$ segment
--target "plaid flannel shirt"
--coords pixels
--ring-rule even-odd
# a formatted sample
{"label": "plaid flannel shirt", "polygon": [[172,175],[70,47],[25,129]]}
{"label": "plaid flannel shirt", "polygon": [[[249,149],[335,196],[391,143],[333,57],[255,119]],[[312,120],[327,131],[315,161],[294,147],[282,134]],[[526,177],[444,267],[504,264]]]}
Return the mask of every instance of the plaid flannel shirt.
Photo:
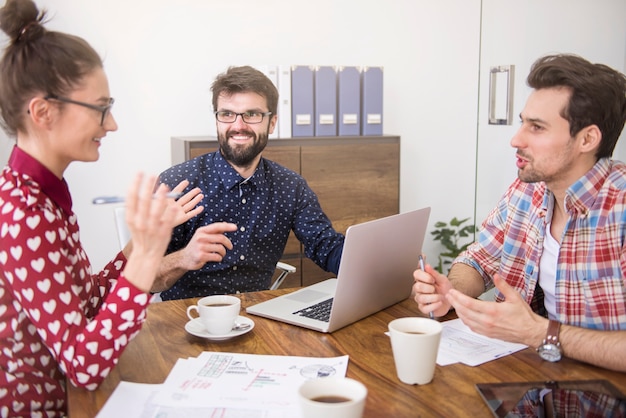
{"label": "plaid flannel shirt", "polygon": [[[567,190],[564,205],[569,216],[562,236],[556,271],[556,319],[563,323],[586,328],[604,330],[626,330],[626,164],[608,159],[600,159],[590,170]],[[482,224],[477,241],[454,261],[472,265],[482,276],[488,289],[493,287],[492,277],[497,272],[521,294],[534,311],[544,315],[543,294],[538,284],[540,259],[542,254],[544,236],[554,208],[554,196],[543,183],[525,183],[517,179],[509,188],[497,206]],[[503,301],[503,296],[496,291],[496,301]]]}

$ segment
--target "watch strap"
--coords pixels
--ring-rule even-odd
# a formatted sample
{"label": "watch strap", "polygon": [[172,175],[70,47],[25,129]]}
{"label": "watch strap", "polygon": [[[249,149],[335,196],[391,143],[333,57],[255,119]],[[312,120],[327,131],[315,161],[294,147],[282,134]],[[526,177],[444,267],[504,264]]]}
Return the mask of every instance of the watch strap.
{"label": "watch strap", "polygon": [[550,320],[549,323],[545,340],[545,343],[550,344],[559,345],[559,335],[560,331],[561,323],[555,320]]}

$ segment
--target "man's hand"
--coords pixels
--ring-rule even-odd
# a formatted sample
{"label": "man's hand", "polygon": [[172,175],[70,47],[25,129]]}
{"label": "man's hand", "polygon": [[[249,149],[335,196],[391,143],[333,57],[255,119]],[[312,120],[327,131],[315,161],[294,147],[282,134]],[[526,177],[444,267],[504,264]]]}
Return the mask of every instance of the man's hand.
{"label": "man's hand", "polygon": [[198,269],[208,262],[220,262],[225,255],[227,250],[231,250],[233,246],[230,240],[223,233],[236,231],[237,227],[234,223],[219,222],[201,227],[196,230],[192,238],[185,248],[181,252],[178,266],[188,271]]}
{"label": "man's hand", "polygon": [[413,286],[413,292],[414,300],[416,301],[421,312],[426,313],[432,312],[436,316],[444,316],[449,310],[452,305],[446,300],[445,296],[452,287],[451,283],[446,276],[438,272],[429,264],[425,264],[425,270],[418,269],[414,271],[413,275],[415,282]]}
{"label": "man's hand", "polygon": [[505,296],[505,301],[499,303],[488,301],[484,301],[467,296],[457,290],[451,289],[448,293],[446,299],[454,307],[459,318],[473,331],[485,336],[515,343],[520,343],[533,347],[537,347],[546,335],[548,320],[534,313],[530,307],[517,291],[507,283],[500,275],[496,274],[494,278],[495,287]]}
{"label": "man's hand", "polygon": [[[202,200],[204,196],[201,192],[200,188],[196,187],[183,195],[174,202],[178,206],[175,225],[177,226],[182,224],[200,213],[204,210],[204,206],[197,206]],[[189,184],[189,180],[182,180],[171,192],[181,193]]]}

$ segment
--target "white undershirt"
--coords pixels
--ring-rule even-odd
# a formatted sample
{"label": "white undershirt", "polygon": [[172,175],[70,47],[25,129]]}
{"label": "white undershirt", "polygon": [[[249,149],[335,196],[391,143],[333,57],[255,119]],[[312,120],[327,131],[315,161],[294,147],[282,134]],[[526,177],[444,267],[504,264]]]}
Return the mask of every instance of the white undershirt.
{"label": "white undershirt", "polygon": [[546,226],[546,232],[544,239],[542,255],[540,259],[539,282],[544,294],[544,305],[550,319],[556,319],[556,301],[555,297],[556,281],[556,272],[558,257],[560,249],[560,244],[555,240],[550,232],[551,223]]}

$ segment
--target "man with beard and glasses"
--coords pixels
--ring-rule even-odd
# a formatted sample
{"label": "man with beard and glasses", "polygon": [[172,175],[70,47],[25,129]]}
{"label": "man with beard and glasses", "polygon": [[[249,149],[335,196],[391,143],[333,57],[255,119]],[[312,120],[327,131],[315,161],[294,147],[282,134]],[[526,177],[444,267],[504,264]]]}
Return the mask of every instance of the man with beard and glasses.
{"label": "man with beard and glasses", "polygon": [[[626,183],[626,164],[610,159],[626,120],[626,76],[602,64],[593,64],[576,55],[554,55],[541,58],[535,62],[527,79],[528,85],[533,89],[520,115],[521,125],[510,143],[516,150],[518,176],[483,223],[476,241],[455,260],[447,277],[434,271],[430,266],[414,272],[414,295],[420,311],[443,317],[452,307],[467,326],[482,335],[535,347],[542,358],[549,361],[557,361],[564,356],[605,368],[626,371]],[[496,286],[496,302],[476,299],[483,291]]]}
{"label": "man with beard and glasses", "polygon": [[175,229],[153,290],[160,293],[163,300],[252,291],[268,289],[277,263],[281,257],[292,229],[303,245],[307,256],[325,271],[337,273],[345,237],[334,230],[330,221],[322,210],[315,194],[300,175],[261,156],[277,123],[278,90],[262,72],[248,66],[230,68],[218,76],[212,85],[212,100],[216,121],[219,147],[218,151],[200,156],[170,168],[160,175],[160,182],[174,186],[184,179],[189,181],[188,189],[201,188],[203,212]]}

